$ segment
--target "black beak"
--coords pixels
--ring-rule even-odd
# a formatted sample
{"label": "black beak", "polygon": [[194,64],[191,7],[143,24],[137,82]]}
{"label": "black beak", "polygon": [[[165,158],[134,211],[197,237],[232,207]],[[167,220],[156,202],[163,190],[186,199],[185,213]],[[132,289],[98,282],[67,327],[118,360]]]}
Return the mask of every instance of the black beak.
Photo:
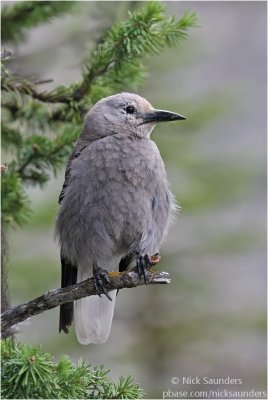
{"label": "black beak", "polygon": [[158,110],[156,109],[144,114],[143,117],[143,123],[141,124],[148,123],[155,123],[171,121],[180,120],[184,120],[187,118],[179,114],[167,111],[162,110]]}

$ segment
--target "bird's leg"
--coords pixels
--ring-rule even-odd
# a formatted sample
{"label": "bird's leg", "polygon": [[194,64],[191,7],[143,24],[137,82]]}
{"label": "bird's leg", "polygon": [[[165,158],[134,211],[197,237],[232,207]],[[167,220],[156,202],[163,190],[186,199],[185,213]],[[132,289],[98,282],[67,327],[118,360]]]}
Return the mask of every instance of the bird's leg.
{"label": "bird's leg", "polygon": [[104,286],[103,287],[103,283],[110,283],[109,273],[101,268],[95,265],[94,264],[93,269],[94,287],[98,295],[101,296],[102,293],[110,300],[112,301],[111,297],[110,297],[108,292]]}
{"label": "bird's leg", "polygon": [[138,274],[140,279],[143,277],[144,278],[144,282],[147,283],[147,273],[148,269],[152,266],[151,259],[148,254],[143,255],[139,253],[137,253],[136,267],[135,269]]}

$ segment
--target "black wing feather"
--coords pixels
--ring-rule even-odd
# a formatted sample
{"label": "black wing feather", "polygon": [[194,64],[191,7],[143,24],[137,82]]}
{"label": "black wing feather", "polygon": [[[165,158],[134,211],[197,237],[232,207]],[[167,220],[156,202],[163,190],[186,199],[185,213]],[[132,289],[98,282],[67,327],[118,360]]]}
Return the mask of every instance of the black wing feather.
{"label": "black wing feather", "polygon": [[[68,286],[76,284],[77,280],[77,267],[73,265],[68,261],[61,254],[61,288],[64,288]],[[74,302],[70,302],[64,304],[60,306],[59,331],[60,333],[62,329],[67,335],[69,331],[68,327],[72,324],[73,318]]]}

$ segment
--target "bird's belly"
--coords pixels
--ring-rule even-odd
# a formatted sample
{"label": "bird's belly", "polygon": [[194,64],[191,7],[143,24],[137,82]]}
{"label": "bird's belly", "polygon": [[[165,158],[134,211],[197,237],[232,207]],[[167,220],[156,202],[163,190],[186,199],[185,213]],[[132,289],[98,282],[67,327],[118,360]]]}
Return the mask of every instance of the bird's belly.
{"label": "bird's belly", "polygon": [[143,243],[144,251],[148,250],[158,252],[154,248],[159,247],[168,222],[169,212],[169,205],[167,201],[166,190],[168,189],[162,187],[154,182],[148,183],[146,188],[128,182],[128,184],[120,182],[117,183],[113,182],[102,189],[106,192],[102,197],[107,216],[108,227],[111,236],[115,240],[117,251],[121,251],[121,249],[126,249],[138,247]]}

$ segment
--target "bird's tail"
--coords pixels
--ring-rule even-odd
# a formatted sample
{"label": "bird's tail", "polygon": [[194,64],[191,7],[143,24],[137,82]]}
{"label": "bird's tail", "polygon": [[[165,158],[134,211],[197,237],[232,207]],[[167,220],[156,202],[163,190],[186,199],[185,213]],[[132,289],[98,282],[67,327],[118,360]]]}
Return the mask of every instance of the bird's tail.
{"label": "bird's tail", "polygon": [[[116,290],[109,293],[112,300],[111,302],[105,295],[97,296],[92,296],[76,300],[74,306],[74,313],[75,329],[77,338],[80,343],[86,345],[92,343],[104,343],[108,338],[110,333],[113,316],[116,297]],[[77,281],[80,282],[88,278],[89,278],[89,273],[80,273],[78,268],[78,274]]]}

